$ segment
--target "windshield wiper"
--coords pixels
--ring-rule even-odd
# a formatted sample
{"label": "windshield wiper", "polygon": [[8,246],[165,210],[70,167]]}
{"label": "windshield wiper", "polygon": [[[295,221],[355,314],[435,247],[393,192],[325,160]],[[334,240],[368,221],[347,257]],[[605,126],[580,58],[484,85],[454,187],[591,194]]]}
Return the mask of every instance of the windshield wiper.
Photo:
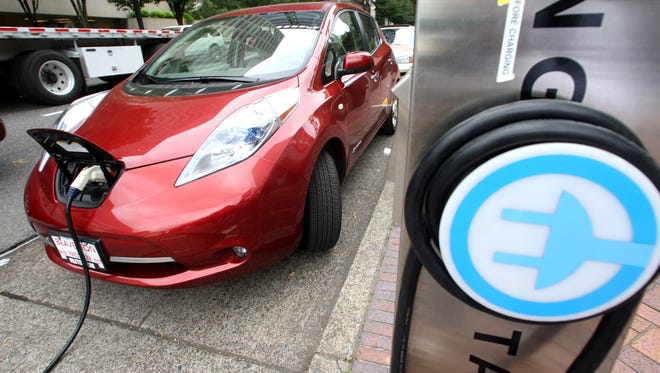
{"label": "windshield wiper", "polygon": [[159,84],[162,82],[158,79],[157,78],[145,73],[141,73],[136,77],[136,81],[137,79],[141,80],[141,83],[144,83],[144,80],[146,80],[150,83]]}
{"label": "windshield wiper", "polygon": [[[169,79],[158,79],[158,82],[162,84],[165,83],[193,82],[199,82],[203,83],[214,82],[232,82],[251,83],[260,81],[258,78],[254,78],[238,76],[195,76],[191,77]],[[154,81],[153,77],[149,77]]]}

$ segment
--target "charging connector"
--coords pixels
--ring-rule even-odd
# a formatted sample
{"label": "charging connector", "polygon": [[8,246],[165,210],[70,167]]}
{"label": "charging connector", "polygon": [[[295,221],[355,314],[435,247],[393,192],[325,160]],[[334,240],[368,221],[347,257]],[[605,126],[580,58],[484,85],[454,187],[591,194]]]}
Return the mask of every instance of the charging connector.
{"label": "charging connector", "polygon": [[87,167],[79,173],[71,184],[67,193],[68,198],[73,198],[82,192],[89,182],[107,182],[102,170],[99,165],[94,165],[96,166]]}

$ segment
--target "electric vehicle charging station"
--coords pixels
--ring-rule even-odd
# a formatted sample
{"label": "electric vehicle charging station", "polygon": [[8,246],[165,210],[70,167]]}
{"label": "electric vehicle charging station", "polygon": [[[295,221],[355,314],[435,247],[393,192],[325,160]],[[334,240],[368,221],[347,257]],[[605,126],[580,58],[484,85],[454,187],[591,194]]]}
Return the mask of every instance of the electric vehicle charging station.
{"label": "electric vehicle charging station", "polygon": [[657,103],[660,93],[659,5],[656,1],[578,0],[491,0],[417,0],[415,64],[410,75],[394,90],[399,98],[399,131],[395,146],[397,179],[395,191],[402,228],[392,366],[390,371],[491,372],[609,372],[645,287],[657,276],[659,262],[660,174],[656,161],[660,159],[660,108]]}

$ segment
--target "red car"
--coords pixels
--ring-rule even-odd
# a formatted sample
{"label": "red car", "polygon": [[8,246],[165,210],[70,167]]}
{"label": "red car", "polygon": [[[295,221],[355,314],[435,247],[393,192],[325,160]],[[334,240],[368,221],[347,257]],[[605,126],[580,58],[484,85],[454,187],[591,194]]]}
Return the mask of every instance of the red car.
{"label": "red car", "polygon": [[[45,243],[46,252],[52,261],[66,268],[82,273],[81,263],[66,227],[65,205],[74,180],[86,173],[86,183],[72,201],[71,219],[94,277],[130,285],[166,288],[191,286],[236,277],[274,264],[300,246],[313,250],[330,250],[338,241],[341,224],[340,183],[378,131],[392,135],[396,128],[396,102],[391,90],[399,75],[393,54],[374,19],[368,13],[345,3],[299,3],[246,9],[216,16],[196,24],[164,48],[124,83],[111,90],[76,100],[58,119],[55,129],[29,131],[47,151],[31,173],[25,189],[24,202],[29,222]],[[198,39],[222,37],[223,43],[210,44],[205,53],[185,53]]]}

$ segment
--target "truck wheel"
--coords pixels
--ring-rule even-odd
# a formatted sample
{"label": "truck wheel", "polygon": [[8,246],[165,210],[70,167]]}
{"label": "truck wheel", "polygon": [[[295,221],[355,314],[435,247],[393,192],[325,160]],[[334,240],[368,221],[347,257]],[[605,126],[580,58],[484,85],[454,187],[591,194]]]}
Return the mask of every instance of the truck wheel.
{"label": "truck wheel", "polygon": [[335,246],[339,238],[341,229],[342,213],[339,176],[332,156],[327,151],[323,151],[320,155],[314,168],[308,191],[305,210],[302,244],[301,246],[307,250],[320,252],[328,250]]}
{"label": "truck wheel", "polygon": [[17,74],[16,79],[18,88],[28,99],[45,104],[56,105],[66,104],[79,97],[83,91],[84,85],[84,80],[81,72],[77,65],[71,60],[58,52],[50,50],[40,50],[23,55],[14,61]]}

